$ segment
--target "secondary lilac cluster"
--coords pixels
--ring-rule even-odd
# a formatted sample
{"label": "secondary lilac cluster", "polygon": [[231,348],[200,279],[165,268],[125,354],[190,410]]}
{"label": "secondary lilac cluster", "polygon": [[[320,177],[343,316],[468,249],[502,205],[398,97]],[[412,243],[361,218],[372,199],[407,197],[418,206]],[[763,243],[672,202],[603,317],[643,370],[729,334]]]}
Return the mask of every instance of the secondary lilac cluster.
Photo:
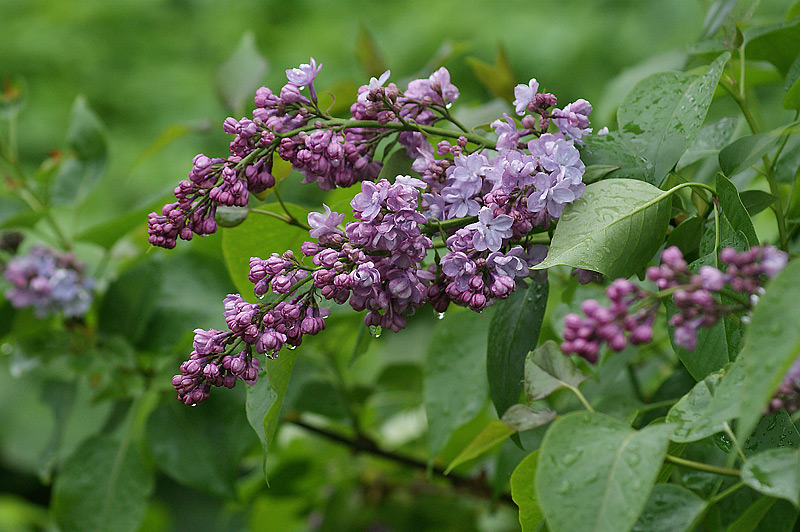
{"label": "secondary lilac cluster", "polygon": [[783,409],[792,414],[800,409],[800,357],[798,357],[787,372],[775,394],[768,405],[768,412],[773,413]]}
{"label": "secondary lilac cluster", "polygon": [[673,246],[662,251],[661,265],[648,268],[647,277],[657,285],[659,293],[648,292],[623,279],[617,279],[606,290],[611,303],[611,308],[603,308],[594,300],[586,300],[582,306],[587,318],[583,319],[573,313],[565,318],[563,350],[566,354],[575,353],[593,363],[597,361],[600,347],[604,341],[612,350],[619,351],[627,345],[623,332],[629,332],[628,341],[634,344],[649,342],[652,337],[652,321],[661,298],[671,296],[676,312],[668,322],[674,329],[674,344],[692,351],[697,347],[697,332],[700,327],[711,328],[725,315],[751,310],[763,291],[764,281],[778,275],[788,261],[788,254],[770,246],[758,246],[742,252],[726,247],[720,254],[720,260],[727,265],[725,272],[710,265],[701,266],[697,273],[692,273],[680,250]]}
{"label": "secondary lilac cluster", "polygon": [[628,280],[620,278],[615,280],[605,291],[611,303],[609,308],[602,307],[596,300],[585,300],[581,307],[587,318],[582,318],[573,312],[565,317],[564,341],[561,348],[566,354],[575,353],[592,363],[597,363],[602,343],[607,343],[612,350],[621,351],[630,343],[634,345],[640,345],[651,341],[653,336],[652,326],[656,312],[653,306],[637,308],[633,305],[646,297],[646,292]]}
{"label": "secondary lilac cluster", "polygon": [[15,308],[33,307],[35,314],[39,317],[61,313],[68,317],[78,317],[84,315],[91,305],[93,297],[94,280],[86,274],[84,266],[71,253],[63,254],[42,246],[34,246],[25,254],[16,256],[9,261],[2,275],[13,285],[4,292],[6,297]]}

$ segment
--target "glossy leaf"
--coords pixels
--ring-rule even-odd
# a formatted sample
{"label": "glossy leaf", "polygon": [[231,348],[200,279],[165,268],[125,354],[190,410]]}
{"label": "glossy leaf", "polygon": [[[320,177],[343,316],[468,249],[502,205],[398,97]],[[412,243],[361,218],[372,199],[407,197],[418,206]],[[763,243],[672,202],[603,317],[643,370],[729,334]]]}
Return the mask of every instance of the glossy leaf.
{"label": "glossy leaf", "polygon": [[56,521],[62,530],[73,532],[100,532],[111,530],[122,532],[132,532],[137,529],[144,514],[147,501],[154,487],[154,474],[143,460],[137,442],[126,440],[122,442],[112,436],[104,435],[88,440],[65,462],[56,479],[53,488],[52,511]]}
{"label": "glossy leaf", "polygon": [[686,258],[698,252],[705,222],[705,220],[697,216],[692,216],[682,222],[669,233],[667,241],[666,247],[677,246]]}
{"label": "glossy leaf", "polygon": [[548,409],[536,410],[525,405],[521,404],[514,404],[502,416],[501,421],[514,430],[520,432],[534,429],[540,426],[547,424],[555,418],[556,412]]}
{"label": "glossy leaf", "polygon": [[715,60],[701,77],[683,73],[661,73],[650,76],[638,83],[627,97],[618,111],[619,130],[626,138],[628,144],[636,153],[647,161],[647,181],[652,184],[660,184],[669,171],[676,165],[683,154],[689,147],[702,126],[723,68],[730,57],[730,53],[725,53]]}
{"label": "glossy leaf", "polygon": [[542,443],[536,480],[536,491],[542,509],[552,532],[570,532],[578,530],[601,532],[618,532],[630,530],[645,507],[650,492],[658,474],[667,449],[670,427],[665,425],[651,425],[639,431],[632,429],[624,422],[600,413],[579,412],[569,414],[555,421],[549,429]]}
{"label": "glossy leaf", "polygon": [[590,135],[584,138],[585,144],[579,148],[581,153],[581,159],[586,165],[588,169],[594,167],[617,167],[605,174],[603,178],[625,178],[648,181],[649,172],[647,161],[637,154],[629,144],[624,135],[615,130],[604,135]]}
{"label": "glossy leaf", "polygon": [[269,65],[267,61],[261,54],[257,48],[253,32],[246,32],[241,38],[236,48],[230,57],[218,67],[216,83],[219,95],[228,108],[239,116],[243,114],[246,100],[252,98],[257,89],[261,86],[264,77],[268,71]]}
{"label": "glossy leaf", "polygon": [[671,208],[670,195],[645,182],[627,179],[608,179],[587,186],[583,196],[565,209],[553,236],[547,258],[533,269],[543,269],[558,265],[565,265],[599,272],[611,278],[628,277],[646,265],[661,245],[665,236]]}
{"label": "glossy leaf", "polygon": [[693,492],[681,486],[673,484],[656,484],[643,510],[631,532],[688,532],[702,516],[706,509],[707,503]]}
{"label": "glossy leaf", "polygon": [[391,153],[384,161],[379,175],[379,179],[386,179],[392,182],[399,175],[408,175],[412,174],[411,166],[413,161],[409,159],[404,148],[401,148]]}
{"label": "glossy leaf", "polygon": [[445,471],[445,475],[460,465],[478,457],[492,449],[517,431],[501,421],[497,420],[492,420],[450,463]]}
{"label": "glossy leaf", "polygon": [[539,450],[537,449],[520,462],[511,475],[510,484],[512,499],[519,508],[519,520],[523,532],[536,532],[538,526],[542,521],[544,516],[539,506],[535,488],[535,481],[539,456]]}
{"label": "glossy leaf", "polygon": [[723,371],[710,375],[693,387],[691,391],[679,400],[669,411],[666,418],[666,422],[674,427],[671,439],[676,442],[691,442],[700,440],[724,430],[725,424],[738,416],[740,411],[738,401],[741,394],[742,380],[743,373],[741,364],[733,364]]}
{"label": "glossy leaf", "polygon": [[588,379],[574,364],[570,358],[563,353],[554,341],[548,340],[534,351],[529,353],[525,363],[524,386],[525,394],[528,401],[532,401],[545,398],[558,389],[567,388],[577,388],[580,383]]}
{"label": "glossy leaf", "polygon": [[465,310],[454,309],[447,312],[445,317],[437,322],[428,349],[424,378],[425,396],[425,406],[428,423],[428,445],[431,458],[438,455],[444,447],[454,430],[468,421],[481,411],[487,398],[485,363],[486,352],[488,312],[480,314]]}
{"label": "glossy leaf", "polygon": [[800,454],[797,450],[789,448],[779,448],[765,451],[749,457],[742,467],[741,477],[743,482],[755,490],[763,494],[788,500],[796,506],[800,506]]}
{"label": "glossy leaf", "polygon": [[776,67],[782,76],[786,76],[796,58],[800,52],[800,19],[796,19],[763,26],[756,26],[746,31],[745,36],[746,55],[748,59],[768,61]]}
{"label": "glossy leaf", "polygon": [[491,399],[499,416],[518,401],[523,390],[524,367],[527,353],[536,347],[548,299],[549,285],[545,283],[532,283],[528,289],[519,289],[507,299],[497,302],[495,312],[489,327],[486,365]]}
{"label": "glossy leaf", "polygon": [[797,326],[800,315],[796,302],[800,299],[800,285],[797,281],[800,276],[800,261],[791,261],[776,278],[771,281],[753,312],[751,321],[745,333],[744,344],[738,359],[745,365],[744,380],[739,400],[741,404],[741,417],[737,432],[742,440],[750,434],[782,379],[800,353],[800,330]]}
{"label": "glossy leaf", "polygon": [[615,165],[598,164],[594,164],[586,167],[582,180],[587,185],[603,179],[613,172],[620,169],[620,167]]}
{"label": "glossy leaf", "polygon": [[746,236],[749,246],[756,246],[759,242],[749,214],[745,208],[736,187],[728,178],[723,175],[718,173],[716,177],[716,192],[721,207],[732,227],[736,231],[741,231]]}
{"label": "glossy leaf", "polygon": [[246,404],[245,402],[247,420],[259,439],[263,448],[265,459],[269,444],[266,435],[264,423],[265,417],[277,398],[277,394],[270,385],[268,376],[264,370],[259,375],[258,379],[253,386],[248,386],[246,390]]}
{"label": "glossy leaf", "polygon": [[[187,486],[225,497],[234,496],[234,485],[238,475],[238,465],[245,452],[252,450],[252,436],[241,412],[240,394],[212,393],[212,397],[196,408],[190,408],[174,400],[172,394],[153,411],[147,423],[146,439],[150,453],[158,467],[176,481]],[[225,420],[225,430],[216,430],[221,419]]]}
{"label": "glossy leaf", "polygon": [[699,160],[709,157],[718,155],[719,151],[730,143],[736,131],[736,125],[737,119],[734,117],[725,117],[703,126],[688,149],[682,156],[676,166],[679,170]]}
{"label": "glossy leaf", "polygon": [[785,81],[785,86],[786,94],[783,100],[783,107],[786,109],[791,109],[795,110],[800,109],[800,55],[798,55],[788,72]]}
{"label": "glossy leaf", "polygon": [[[300,245],[309,238],[308,231],[295,226],[289,225],[280,219],[252,211],[246,221],[233,228],[222,229],[222,251],[231,279],[241,295],[248,301],[254,302],[253,284],[248,281],[249,259],[254,256],[266,258],[272,253],[281,253],[290,249],[300,258]],[[308,212],[305,208],[287,203],[288,210],[299,220],[305,222]],[[278,204],[269,204],[258,208],[283,216],[284,212]]]}
{"label": "glossy leaf", "polygon": [[767,208],[774,203],[777,198],[776,196],[760,190],[747,190],[740,193],[740,199],[751,217]]}
{"label": "glossy leaf", "polygon": [[771,133],[761,133],[757,134],[741,137],[720,151],[719,156],[719,161],[720,167],[726,176],[731,177],[747,169],[752,165],[757,163],[777,142],[777,136]]}
{"label": "glossy leaf", "polygon": [[[268,453],[279,422],[281,410],[297,355],[297,350],[282,349],[276,359],[266,360],[266,373],[268,377],[269,385],[275,395],[262,421],[264,436],[262,442],[264,449],[264,473],[266,479]],[[257,395],[250,400],[256,400],[261,397]],[[266,398],[267,402],[272,394],[268,394]],[[257,431],[259,438],[261,438],[261,433]]]}

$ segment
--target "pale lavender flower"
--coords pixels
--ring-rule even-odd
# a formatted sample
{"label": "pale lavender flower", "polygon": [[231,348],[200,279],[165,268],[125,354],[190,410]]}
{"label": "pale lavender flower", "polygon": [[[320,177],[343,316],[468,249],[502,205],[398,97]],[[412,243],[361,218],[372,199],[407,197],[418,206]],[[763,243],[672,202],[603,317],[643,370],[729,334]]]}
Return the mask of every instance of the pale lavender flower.
{"label": "pale lavender flower", "polygon": [[589,121],[588,116],[592,111],[592,107],[590,103],[583,99],[579,99],[574,102],[565,106],[563,110],[555,109],[553,113],[554,121],[560,131],[572,139],[580,143],[581,137],[592,132]]}
{"label": "pale lavender flower", "polygon": [[526,261],[525,252],[521,246],[515,246],[505,254],[498,252],[494,252],[490,253],[486,260],[487,265],[497,273],[503,275],[513,278],[518,277],[526,277],[529,273],[529,267]]}
{"label": "pale lavender flower", "polygon": [[325,212],[324,214],[316,212],[310,212],[307,217],[308,223],[312,228],[309,233],[311,237],[319,239],[332,234],[343,234],[342,230],[337,227],[344,220],[345,214],[341,213],[332,212],[328,206],[323,204]]}
{"label": "pale lavender flower", "polygon": [[285,72],[289,82],[300,87],[312,84],[323,64],[318,64],[312,56],[310,59],[310,64],[301,64],[298,68],[287,69]]}
{"label": "pale lavender flower", "polygon": [[389,190],[389,183],[383,180],[377,184],[367,181],[363,181],[361,185],[362,191],[356,195],[350,203],[357,217],[364,221],[372,221],[380,212],[381,206],[388,196]]}
{"label": "pale lavender flower", "polygon": [[515,107],[516,113],[521,116],[524,115],[527,107],[534,99],[539,87],[538,81],[534,78],[532,78],[527,85],[522,84],[517,85],[514,90],[514,94],[516,99],[512,102]]}
{"label": "pale lavender flower", "polygon": [[490,208],[483,206],[478,215],[478,221],[472,224],[467,225],[466,229],[476,230],[473,239],[473,245],[476,250],[481,251],[488,249],[491,251],[498,251],[502,245],[502,239],[511,237],[513,233],[511,227],[514,219],[510,216],[502,214],[495,216]]}

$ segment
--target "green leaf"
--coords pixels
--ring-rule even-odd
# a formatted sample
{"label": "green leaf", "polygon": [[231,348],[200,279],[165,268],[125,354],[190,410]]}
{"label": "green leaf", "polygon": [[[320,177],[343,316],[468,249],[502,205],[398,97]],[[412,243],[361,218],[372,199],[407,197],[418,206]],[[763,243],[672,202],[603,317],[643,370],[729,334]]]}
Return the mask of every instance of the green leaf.
{"label": "green leaf", "polygon": [[528,289],[519,289],[507,299],[497,302],[495,312],[489,327],[488,344],[486,363],[490,395],[498,415],[502,414],[510,407],[518,402],[523,388],[525,361],[527,353],[536,347],[548,299],[549,287],[546,283],[533,283]]}
{"label": "green leaf", "polygon": [[268,376],[264,370],[259,375],[258,379],[254,385],[246,387],[246,413],[247,419],[252,428],[255,432],[261,443],[265,456],[269,446],[266,436],[264,424],[264,420],[269,410],[277,398],[277,394],[270,385]]}
{"label": "green leaf", "polygon": [[122,532],[132,532],[137,529],[144,514],[147,501],[154,487],[154,474],[143,460],[137,443],[127,440],[121,442],[114,436],[102,435],[87,441],[65,462],[56,479],[53,487],[52,512],[60,528],[66,532],[102,532],[110,530]]}
{"label": "green leaf", "polygon": [[[222,392],[212,392],[211,398],[194,409],[175,401],[173,393],[152,412],[147,424],[146,439],[150,453],[159,469],[183,485],[224,497],[234,497],[240,459],[252,448],[252,434],[242,414],[240,402],[236,399],[242,395]],[[224,420],[224,427],[219,426],[220,420]]]}
{"label": "green leaf", "polygon": [[762,156],[768,152],[777,142],[777,135],[770,133],[760,133],[739,138],[720,151],[719,156],[719,161],[720,167],[726,176],[731,177],[747,169],[754,164],[761,160]]}
{"label": "green leaf", "polygon": [[709,376],[695,385],[690,392],[683,397],[671,408],[666,417],[666,422],[674,427],[671,439],[676,442],[691,442],[700,440],[724,430],[725,424],[738,416],[740,412],[738,402],[741,391],[743,372],[741,364],[732,364],[724,370]]}
{"label": "green leaf", "polygon": [[671,231],[667,239],[666,247],[677,246],[681,251],[685,258],[696,254],[699,249],[701,239],[704,231],[705,220],[697,216],[693,216],[686,219]]}
{"label": "green leaf", "polygon": [[644,508],[663,461],[667,449],[670,427],[663,425],[651,425],[637,432],[622,421],[600,413],[576,412],[554,421],[542,442],[536,481],[536,491],[542,509],[552,532],[592,531],[597,532],[620,532],[630,530]]}
{"label": "green leaf", "polygon": [[480,81],[482,85],[488,89],[494,97],[511,101],[516,83],[516,79],[510,64],[504,46],[499,46],[494,66],[476,57],[468,57],[466,60],[476,78]]}
{"label": "green leaf", "polygon": [[754,532],[760,522],[767,514],[776,501],[776,499],[769,497],[763,497],[758,500],[749,507],[746,510],[741,516],[728,527],[726,532]]}
{"label": "green leaf", "polygon": [[685,532],[691,530],[694,524],[701,518],[707,507],[707,503],[693,492],[683,487],[673,484],[656,484],[643,510],[631,532]]}
{"label": "green leaf", "polygon": [[485,403],[487,395],[485,366],[488,313],[478,314],[467,310],[453,309],[446,313],[445,317],[436,323],[428,349],[424,378],[425,406],[428,421],[429,449],[431,457],[439,455],[454,430],[468,421],[481,411]]}
{"label": "green leaf", "polygon": [[142,338],[146,331],[147,326],[156,308],[158,298],[154,296],[159,293],[162,286],[163,268],[160,262],[152,260],[139,264],[128,270],[110,285],[103,299],[98,315],[98,324],[99,330],[106,334],[123,336],[133,344],[137,344]]}
{"label": "green leaf", "polygon": [[747,190],[740,193],[740,199],[751,217],[767,208],[774,203],[777,198],[778,197],[764,191],[758,190]]}
{"label": "green leaf", "polygon": [[735,7],[739,0],[716,0],[711,6],[707,12],[703,25],[703,32],[701,40],[707,39],[713,36],[723,25]]}
{"label": "green leaf", "polygon": [[800,315],[796,302],[800,299],[800,285],[797,281],[800,276],[800,261],[791,261],[776,278],[771,281],[753,312],[750,323],[745,333],[744,345],[737,361],[741,360],[745,369],[742,393],[739,399],[742,411],[737,433],[742,440],[751,433],[762,413],[780,384],[783,377],[800,353],[800,330],[797,326]]}
{"label": "green leaf", "polygon": [[401,148],[391,153],[383,162],[383,166],[380,172],[378,179],[386,179],[392,182],[399,175],[409,175],[413,173],[411,167],[413,162],[406,154],[405,148]]}
{"label": "green leaf", "polygon": [[800,109],[800,55],[798,55],[788,72],[785,79],[785,89],[787,93],[783,100],[783,107],[786,109],[796,110]]}
{"label": "green leaf", "polygon": [[[222,249],[225,262],[232,280],[242,296],[249,301],[254,302],[253,284],[248,281],[249,259],[254,256],[265,258],[272,253],[281,253],[291,249],[297,257],[301,256],[300,247],[304,241],[309,239],[308,231],[288,224],[281,220],[252,210],[246,221],[233,228],[222,229]],[[300,206],[286,204],[289,211],[300,221],[306,221],[308,211]],[[285,215],[279,204],[269,204],[258,208],[260,210]]]}
{"label": "green leaf", "polygon": [[718,155],[719,151],[730,143],[736,130],[737,117],[725,117],[721,119],[703,126],[688,149],[683,155],[677,164],[677,169],[679,170],[699,160],[712,156]]}
{"label": "green leaf", "polygon": [[618,110],[619,130],[635,153],[647,160],[647,181],[652,184],[660,184],[669,171],[673,168],[690,145],[699,131],[704,121],[723,68],[731,55],[726,52],[716,59],[700,78],[684,73],[661,73],[652,75],[639,82],[629,94]]}
{"label": "green leaf", "polygon": [[66,141],[71,155],[62,162],[52,184],[51,201],[57,204],[64,204],[76,202],[83,200],[107,168],[107,135],[103,124],[90,108],[85,97],[79,95],[73,105]]}
{"label": "green leaf", "polygon": [[527,400],[532,401],[545,398],[558,389],[567,388],[573,388],[577,389],[580,383],[589,378],[577,368],[569,357],[563,354],[554,340],[548,340],[534,351],[528,354],[525,362],[524,381],[524,389]]}
{"label": "green leaf", "polygon": [[590,135],[584,138],[585,144],[579,148],[581,155],[581,160],[587,165],[587,169],[594,167],[609,167],[614,166],[618,168],[605,174],[603,178],[625,178],[648,181],[649,172],[646,160],[637,155],[624,136],[619,131],[613,131],[603,135]]}
{"label": "green leaf", "polygon": [[788,448],[770,449],[752,456],[742,466],[741,475],[742,481],[755,490],[763,494],[788,500],[796,506],[800,506],[800,453],[796,450]]}
{"label": "green leaf", "polygon": [[[297,356],[297,350],[284,349],[276,359],[266,361],[266,373],[268,377],[269,385],[274,393],[274,397],[262,421],[263,435],[262,444],[264,448],[264,468],[265,480],[267,476],[267,462],[269,449],[277,428],[282,405]],[[259,406],[254,404],[250,411],[259,411]],[[267,394],[266,401],[270,400],[272,394]],[[252,402],[256,401],[260,396],[252,397]],[[257,430],[260,440],[262,434]],[[248,418],[253,417],[248,414]]]}
{"label": "green leaf", "polygon": [[243,115],[245,108],[245,101],[253,96],[262,83],[264,77],[268,71],[269,67],[268,61],[262,56],[257,48],[254,34],[249,31],[243,34],[236,48],[229,58],[218,67],[216,83],[218,92],[225,105],[239,116]]}
{"label": "green leaf", "polygon": [[547,424],[555,418],[556,412],[548,409],[540,410],[535,410],[523,404],[514,404],[502,416],[501,421],[517,432],[521,432],[534,429]]}
{"label": "green leaf", "polygon": [[[677,356],[695,380],[699,381],[724,367],[731,359],[726,333],[726,324],[723,319],[710,328],[701,327],[697,331],[697,345],[695,349],[690,351],[683,347],[676,344],[674,340],[674,327],[668,326],[670,342]],[[668,318],[678,312],[670,300],[666,305]]]}
{"label": "green leaf", "polygon": [[88,227],[75,234],[74,239],[80,242],[94,243],[106,249],[110,249],[123,237],[134,229],[146,225],[148,214],[155,211],[160,212],[160,209],[168,200],[146,205],[124,213],[119,216]]}
{"label": "green leaf", "polygon": [[609,179],[587,186],[582,197],[566,208],[555,230],[548,255],[543,262],[532,269],[543,269],[558,265],[565,265],[599,272],[611,278],[628,277],[646,265],[661,245],[666,234],[671,207],[670,194],[642,181],[627,179]]}
{"label": "green leaf", "polygon": [[620,169],[620,166],[600,164],[594,164],[586,167],[582,180],[587,185],[603,179],[613,172]]}
{"label": "green leaf", "polygon": [[520,462],[511,475],[510,484],[512,499],[519,508],[519,519],[523,532],[536,532],[538,526],[542,521],[544,516],[539,506],[535,488],[535,481],[538,464],[539,450],[537,449]]}
{"label": "green leaf", "polygon": [[447,474],[460,465],[478,457],[487,452],[516,432],[515,430],[499,420],[492,420],[450,463],[444,473]]}
{"label": "green leaf", "polygon": [[757,246],[759,242],[749,215],[742,202],[736,187],[729,179],[722,174],[718,173],[716,177],[716,192],[721,207],[732,227],[736,231],[741,231],[746,236],[749,246]]}
{"label": "green leaf", "polygon": [[362,23],[359,27],[355,50],[355,54],[359,64],[366,75],[378,78],[387,70],[386,65],[375,39],[371,32]]}
{"label": "green leaf", "polygon": [[763,26],[756,26],[744,32],[747,60],[759,60],[771,62],[778,70],[782,76],[786,76],[796,58],[800,52],[800,19],[796,19]]}

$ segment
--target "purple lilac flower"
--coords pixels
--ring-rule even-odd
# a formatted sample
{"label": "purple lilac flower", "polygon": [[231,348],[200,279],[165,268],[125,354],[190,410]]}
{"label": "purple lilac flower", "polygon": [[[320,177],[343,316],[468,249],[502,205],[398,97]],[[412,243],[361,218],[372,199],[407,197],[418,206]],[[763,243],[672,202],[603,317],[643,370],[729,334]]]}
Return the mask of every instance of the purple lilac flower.
{"label": "purple lilac flower", "polygon": [[379,78],[371,77],[369,83],[364,90],[359,90],[357,101],[366,103],[368,95],[373,91],[377,89],[382,87],[386,82],[391,74],[390,70],[386,70]]}
{"label": "purple lilac flower", "polygon": [[313,57],[311,57],[309,64],[301,64],[299,67],[285,70],[289,82],[297,86],[307,86],[312,84],[320,70],[323,64],[318,65]]}
{"label": "purple lilac flower", "polygon": [[324,214],[316,212],[310,212],[307,217],[308,224],[311,228],[310,234],[312,238],[321,239],[327,238],[330,235],[341,234],[344,232],[337,227],[343,220],[345,216],[344,212],[341,214],[331,211],[327,205],[323,204]]}
{"label": "purple lilac flower", "polygon": [[591,133],[592,129],[589,126],[589,121],[588,116],[592,111],[592,107],[590,103],[583,99],[579,99],[574,102],[565,106],[563,110],[555,109],[552,116],[556,125],[560,131],[570,138],[581,144],[581,137]]}

